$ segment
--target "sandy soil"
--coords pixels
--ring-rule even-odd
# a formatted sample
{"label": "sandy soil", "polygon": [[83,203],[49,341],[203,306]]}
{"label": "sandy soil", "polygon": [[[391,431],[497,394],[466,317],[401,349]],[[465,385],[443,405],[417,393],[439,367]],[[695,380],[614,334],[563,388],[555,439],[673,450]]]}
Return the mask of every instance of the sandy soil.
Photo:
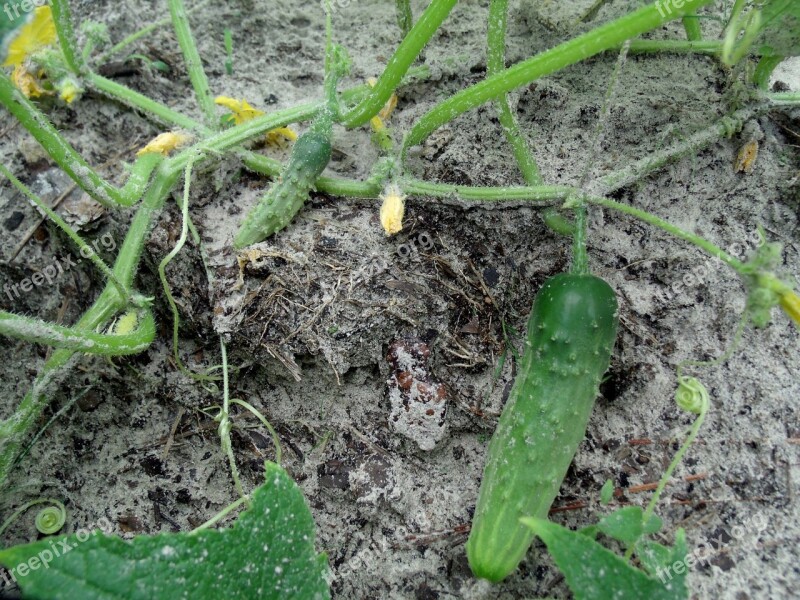
{"label": "sandy soil", "polygon": [[[292,226],[256,249],[241,278],[230,242],[240,219],[269,183],[230,160],[198,177],[192,192],[192,217],[202,235],[214,276],[208,281],[197,248],[189,247],[170,265],[169,276],[182,312],[182,354],[195,369],[219,362],[218,334],[225,335],[236,371],[232,393],[258,407],[278,429],[284,446],[284,464],[306,494],[332,568],[332,591],[337,598],[513,598],[569,595],[562,578],[538,543],[515,574],[495,587],[472,579],[463,550],[489,438],[513,380],[515,364],[509,355],[496,381],[493,373],[508,343],[521,350],[522,340],[502,331],[523,331],[533,296],[545,278],[569,266],[569,244],[543,226],[537,210],[523,204],[485,207],[411,197],[404,232],[388,240],[379,227],[376,202],[315,195]],[[13,476],[5,501],[8,507],[42,495],[66,500],[73,530],[108,517],[123,535],[185,530],[201,523],[236,497],[212,421],[198,409],[220,403],[219,390],[205,389],[177,372],[169,348],[171,317],[154,272],[179,235],[181,216],[172,202],[154,225],[138,287],[156,297],[161,336],[146,354],[123,360],[81,359],[53,396],[51,415],[77,397],[77,403],[48,429]],[[622,492],[613,503],[645,504],[650,495],[633,487],[659,480],[690,420],[674,406],[675,367],[683,359],[714,359],[729,346],[743,306],[744,290],[734,274],[682,242],[616,213],[592,210],[589,249],[592,270],[610,282],[620,296],[621,326],[609,377],[556,505],[555,521],[570,526],[589,525],[611,509],[598,505],[599,487],[610,478]],[[686,528],[690,547],[711,546],[709,559],[688,576],[694,596],[738,599],[790,597],[800,583],[797,563],[799,452],[797,330],[778,312],[768,330],[746,331],[740,351],[724,365],[697,372],[712,394],[714,409],[660,506],[668,543],[677,527]],[[784,272],[793,280],[798,270],[798,112],[776,112],[746,124],[744,131],[615,194],[743,256],[753,249],[757,224],[784,247]],[[287,107],[320,95],[324,35],[319,2],[243,0],[211,4],[191,17],[213,90],[266,109]],[[704,127],[726,112],[731,77],[708,57],[631,56],[616,90],[601,152],[590,168],[594,177],[619,168]],[[511,99],[548,183],[577,184],[591,158],[588,151],[615,56],[606,54],[519,90]],[[494,185],[522,183],[491,106],[464,115],[431,138],[409,165],[414,175],[434,181]],[[484,77],[486,1],[461,1],[424,54],[433,76],[402,90],[392,124],[401,132],[441,98]],[[50,105],[47,113],[81,153],[113,178],[159,127],[124,108],[91,93],[73,107]],[[340,2],[333,21],[353,60],[351,84],[379,74],[400,38],[390,1]],[[5,183],[1,186],[0,283],[21,280],[71,252],[68,242],[53,226],[41,227],[12,263],[7,260],[38,217]],[[446,411],[418,424],[406,424],[389,385],[388,345],[400,336],[424,340],[433,350],[425,374],[448,389]],[[511,63],[629,9],[633,1],[611,2],[588,25],[572,25],[585,3],[532,2],[512,2],[508,57]],[[166,26],[136,45],[136,51],[169,64],[169,75],[134,65],[115,79],[198,118],[176,41]],[[86,308],[102,283],[88,265],[80,263],[57,281],[18,298],[0,297],[0,308],[70,323]],[[15,173],[49,201],[71,185],[8,114],[0,112],[0,153]],[[115,40],[167,14],[161,1],[74,2],[79,17],[107,23]],[[9,415],[42,364],[46,349],[8,341],[0,346],[3,373],[0,414]],[[259,484],[263,460],[275,455],[257,421],[240,414],[233,442],[248,487]],[[89,239],[122,239],[130,213],[97,211],[74,192],[62,209]],[[338,131],[330,173],[365,178],[377,155],[366,130]],[[760,143],[758,162],[748,175],[732,169],[737,149],[752,138]],[[223,28],[234,30],[235,75],[225,75]],[[3,543],[24,541],[30,534],[32,515],[7,532]],[[677,295],[667,290],[691,275]],[[676,25],[656,34],[681,36]]]}

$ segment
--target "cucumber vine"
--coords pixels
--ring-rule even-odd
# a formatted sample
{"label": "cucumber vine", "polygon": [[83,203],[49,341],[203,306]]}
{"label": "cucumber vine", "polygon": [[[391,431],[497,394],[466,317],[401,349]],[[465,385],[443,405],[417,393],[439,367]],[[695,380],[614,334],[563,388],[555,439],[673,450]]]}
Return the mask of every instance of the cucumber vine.
{"label": "cucumber vine", "polygon": [[[522,360],[528,367],[515,388],[515,397],[534,387],[544,403],[563,394],[571,383],[561,377],[576,367],[570,347],[551,347],[555,341],[568,343],[586,322],[568,322],[547,302],[560,294],[577,294],[602,335],[572,340],[592,366],[580,374],[580,422],[588,418],[599,378],[606,369],[616,331],[615,294],[590,274],[585,240],[589,234],[587,214],[595,205],[616,211],[660,229],[720,259],[740,276],[748,294],[743,322],[764,328],[777,306],[800,325],[800,298],[777,272],[781,247],[765,242],[749,261],[741,262],[701,236],[636,207],[608,198],[613,192],[641,180],[667,164],[737,132],[746,121],[780,107],[800,107],[800,93],[766,91],[773,69],[786,57],[800,55],[800,7],[791,0],[768,0],[748,9],[744,0],[735,0],[722,40],[704,39],[702,23],[709,0],[652,3],[507,67],[505,49],[508,0],[490,0],[486,78],[435,104],[407,130],[397,145],[383,123],[396,104],[396,91],[406,83],[429,76],[427,66],[412,66],[456,6],[457,0],[432,0],[415,20],[408,0],[396,0],[397,22],[404,36],[375,82],[342,89],[349,62],[344,48],[334,43],[329,0],[323,89],[318,100],[267,113],[257,112],[224,127],[216,111],[226,97],[214,97],[182,0],[168,0],[170,18],[155,22],[109,49],[103,26],[83,24],[87,45],[78,45],[69,0],[55,0],[29,14],[0,20],[0,48],[6,69],[0,69],[0,104],[38,141],[52,160],[89,196],[111,210],[136,210],[112,266],[93,253],[90,259],[107,283],[89,309],[70,327],[0,310],[0,334],[55,348],[14,413],[0,422],[0,484],[4,484],[50,400],[48,389],[81,353],[120,356],[144,351],[155,339],[156,325],[150,301],[134,284],[147,235],[182,178],[185,192],[178,203],[183,219],[181,239],[159,266],[159,275],[174,316],[173,343],[178,366],[188,374],[177,352],[178,311],[168,285],[166,267],[189,239],[202,243],[189,218],[191,172],[234,158],[251,171],[277,180],[244,219],[231,245],[240,250],[288,227],[312,190],[345,198],[384,199],[381,221],[390,236],[401,229],[406,199],[455,197],[477,204],[524,200],[540,208],[546,225],[573,240],[573,269],[546,285],[532,312],[530,339],[551,361],[534,367],[529,354]],[[576,186],[550,185],[543,178],[527,140],[523,137],[508,94],[541,78],[604,52],[620,53],[615,79],[628,53],[691,53],[711,56],[732,67],[747,87],[742,105],[690,137],[609,174],[592,179],[588,168]],[[514,413],[500,424],[505,441],[493,442],[487,472],[499,482],[482,496],[478,518],[501,522],[500,529],[475,527],[468,550],[478,573],[496,580],[512,572],[536,532],[552,549],[571,539],[543,519],[583,432],[567,435],[570,450],[553,463],[540,448],[523,460],[542,463],[552,478],[534,483],[544,492],[531,510],[527,493],[503,468],[514,446],[507,440],[542,433]],[[516,186],[461,186],[421,180],[405,170],[409,150],[455,118],[488,102],[494,103],[503,132],[526,185]],[[97,93],[160,122],[165,131],[126,165],[127,181],[119,187],[108,182],[56,129],[36,98],[52,95],[74,104],[87,92]],[[202,119],[197,120],[99,74],[98,67],[156,28],[172,23]],[[641,538],[657,529],[653,510],[666,482],[698,431],[709,408],[708,394],[699,382],[678,372],[677,404],[697,416],[687,440],[664,475],[646,511],[630,511],[599,523],[596,530],[628,543],[627,559],[640,547],[666,559],[686,548],[680,532],[673,550],[646,544]],[[331,157],[334,128],[357,129],[370,122],[382,156],[365,181],[322,175]],[[279,438],[266,419],[244,400],[229,399],[226,347],[221,343],[225,403],[215,418],[242,502],[249,502],[238,477],[230,441],[230,407],[233,403],[256,414],[272,435],[280,462]],[[305,120],[312,123],[295,142],[287,164],[253,151],[251,141]],[[89,245],[2,164],[0,171],[83,251]],[[680,19],[687,39],[643,40],[640,36]],[[529,530],[495,511],[508,497],[516,498]],[[517,540],[510,556],[494,547],[499,530]],[[233,48],[230,30],[225,30],[226,72],[233,77]],[[651,590],[652,568],[646,581],[632,574],[631,585]],[[599,549],[592,547],[599,564],[619,564]],[[539,329],[553,331],[553,339],[539,337]],[[553,420],[570,418],[571,408]],[[643,552],[641,562],[654,566]]]}

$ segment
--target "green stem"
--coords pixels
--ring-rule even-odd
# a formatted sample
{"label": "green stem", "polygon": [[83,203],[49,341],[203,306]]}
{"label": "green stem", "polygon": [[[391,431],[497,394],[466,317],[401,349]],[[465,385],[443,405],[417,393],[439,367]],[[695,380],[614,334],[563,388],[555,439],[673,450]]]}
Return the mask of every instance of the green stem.
{"label": "green stem", "polygon": [[[621,49],[606,91],[598,120],[595,129],[584,170],[579,182],[579,189],[585,189],[588,180],[601,148],[607,119],[615,88],[627,58],[629,43],[625,42]],[[588,228],[588,214],[587,207],[582,195],[579,195],[566,202],[574,207],[575,217],[575,222],[573,242],[573,258],[571,269],[572,274],[582,275],[590,273],[587,248]]]}
{"label": "green stem", "polygon": [[[30,390],[23,399],[12,417],[0,423],[0,485],[4,484],[25,439],[35,427],[41,413],[48,404],[47,389],[61,374],[75,352],[69,349],[59,349],[54,352],[45,364]],[[153,218],[161,208],[180,171],[170,170],[168,165],[162,165],[152,184],[148,189],[134,218],[118,255],[113,272],[126,288],[131,286],[141,256],[141,252]],[[121,298],[115,287],[109,282],[94,303],[71,329],[75,331],[92,332],[105,325],[116,313],[125,308],[125,299]]]}
{"label": "green stem", "polygon": [[[95,59],[96,64],[103,64],[108,61],[111,57],[119,53],[133,43],[157,29],[171,23],[172,21],[171,17],[166,17],[155,22],[139,30],[128,36]],[[203,0],[190,8],[186,13],[190,14],[201,9],[210,3],[212,0]]]}
{"label": "green stem", "polygon": [[694,244],[712,256],[721,260],[727,264],[740,274],[745,274],[747,270],[745,264],[728,254],[720,248],[699,236],[684,230],[658,217],[640,209],[605,198],[592,196],[586,196],[585,201],[589,203],[601,206],[627,214],[661,229],[674,236]]}
{"label": "green stem", "polygon": [[16,88],[5,73],[0,72],[0,101],[33,136],[43,147],[51,158],[90,196],[105,206],[111,208],[118,205],[131,206],[139,199],[153,171],[163,158],[156,154],[144,155],[138,159],[131,170],[128,180],[123,188],[118,189],[111,185],[96,173],[77,152],[60,134],[41,111],[21,93]]}
{"label": "green stem", "polygon": [[[511,146],[526,183],[531,186],[536,186],[542,183],[541,177],[535,160],[522,136],[516,119],[510,108],[507,95],[503,94],[497,101],[498,117],[507,141]],[[506,68],[505,59],[506,31],[508,0],[491,0],[489,11],[489,15],[487,35],[488,40],[487,61],[487,75],[491,76]]]}
{"label": "green stem", "polygon": [[191,83],[197,100],[203,114],[205,123],[207,127],[214,129],[217,121],[216,109],[209,85],[189,24],[183,0],[167,0],[174,27],[184,58]]}
{"label": "green stem", "polygon": [[[511,147],[525,182],[530,186],[542,186],[542,179],[535,159],[523,136],[509,103],[507,95],[502,95],[497,102],[498,118],[506,138]],[[490,4],[487,34],[487,75],[490,76],[506,68],[505,56],[508,0],[492,0]],[[574,231],[572,223],[557,211],[557,207],[546,207],[542,212],[542,219],[550,229],[562,235],[572,235]]]}
{"label": "green stem", "polygon": [[733,66],[743,59],[750,51],[752,46],[760,32],[760,27],[756,27],[754,22],[760,18],[760,11],[752,8],[743,14],[746,4],[744,0],[735,0],[731,11],[731,15],[725,31],[721,59],[727,66]]}
{"label": "green stem", "polygon": [[692,11],[683,17],[682,22],[688,41],[698,41],[702,40],[702,33],[698,16],[696,11]]}
{"label": "green stem", "polygon": [[719,56],[722,50],[722,42],[714,40],[700,40],[696,41],[678,40],[632,40],[630,46],[630,53],[689,53]]}
{"label": "green stem", "polygon": [[[442,198],[458,198],[470,201],[499,202],[508,201],[526,201],[542,203],[552,203],[564,199],[576,191],[573,187],[556,185],[491,187],[454,185],[430,182],[412,178],[404,178],[399,182],[404,194]],[[318,191],[335,196],[354,198],[376,199],[380,197],[382,185],[368,181],[357,181],[336,177],[323,177],[316,179],[315,186]],[[245,151],[238,151],[246,166],[255,172],[269,176],[275,176],[282,171],[283,165],[277,161],[261,155]]]}
{"label": "green stem", "polygon": [[165,105],[155,101],[129,88],[94,73],[88,73],[85,81],[96,90],[104,95],[120,102],[129,107],[156,117],[161,121],[167,124],[180,127],[189,131],[202,132],[208,131],[202,124],[173,110]]}
{"label": "green stem", "polygon": [[232,448],[230,433],[232,426],[229,416],[229,411],[230,405],[227,354],[226,345],[220,337],[223,377],[223,405],[219,417],[219,430],[222,448],[228,459],[234,484],[238,492],[244,501],[250,506],[249,498],[245,493],[241,483],[238,470]]}
{"label": "green stem", "polygon": [[250,500],[246,497],[241,497],[223,509],[213,517],[190,532],[190,534],[195,534],[211,527],[220,521],[233,511],[243,504],[244,504]]}
{"label": "green stem", "polygon": [[232,30],[226,27],[224,31],[224,44],[226,52],[226,57],[225,64],[226,74],[230,76],[234,74],[233,43]]}
{"label": "green stem", "polygon": [[394,53],[370,94],[343,117],[343,124],[350,129],[364,124],[379,112],[390,98],[413,62],[451,11],[458,0],[432,0],[419,19]]}
{"label": "green stem", "polygon": [[[646,524],[651,518],[658,502],[673,473],[696,438],[708,412],[710,406],[707,397],[701,402],[700,412],[693,423],[687,438],[678,451],[662,476],[656,489],[643,515],[642,522]],[[631,546],[626,554],[626,558],[629,559],[635,547]]]}
{"label": "green stem", "polygon": [[76,74],[81,74],[87,70],[85,62],[82,56],[77,50],[78,46],[74,32],[69,4],[69,0],[52,0],[51,5],[52,13],[62,53],[68,67]]}
{"label": "green stem", "polygon": [[711,2],[713,0],[687,0],[682,7],[669,14],[661,15],[655,4],[645,7],[561,44],[500,72],[454,95],[437,105],[418,120],[404,141],[404,153],[409,147],[419,144],[438,128],[467,111],[501,96],[507,92],[595,55],[618,46],[627,40],[659,27],[663,24]]}
{"label": "green stem", "polygon": [[327,106],[326,102],[306,104],[263,115],[241,124],[215,134],[182,151],[171,159],[170,163],[172,168],[182,170],[190,160],[196,160],[198,153],[221,153],[231,149],[267,131],[296,122],[308,120],[314,117],[319,111]]}
{"label": "green stem", "polygon": [[597,195],[606,195],[640,180],[648,174],[681,157],[693,154],[724,137],[729,137],[742,128],[745,122],[754,117],[769,111],[771,107],[768,103],[763,103],[747,107],[719,120],[707,128],[692,135],[687,139],[661,151],[652,154],[631,164],[624,168],[601,177],[593,182],[589,187],[591,192]]}
{"label": "green stem", "polygon": [[572,262],[570,272],[577,275],[589,274],[589,267],[587,247],[587,233],[588,227],[587,210],[585,202],[579,199],[577,203],[574,207],[575,221],[573,239],[573,249]]}
{"label": "green stem", "polygon": [[[88,73],[86,78],[87,83],[97,91],[134,109],[152,115],[165,124],[178,127],[195,132],[200,135],[209,135],[213,131],[195,120],[185,116],[160,103],[122,85],[94,73]],[[371,89],[369,85],[363,84],[344,90],[341,94],[342,101],[348,102],[359,101],[367,95]],[[418,79],[429,77],[430,72],[426,66],[410,68],[401,85],[406,85]],[[302,105],[294,108],[305,107],[312,116],[323,103],[319,103]]]}
{"label": "green stem", "polygon": [[148,310],[142,315],[134,332],[123,334],[101,334],[90,331],[83,331],[0,310],[0,334],[71,351],[110,356],[121,356],[139,353],[147,348],[152,342],[155,336],[155,324],[152,313]]}
{"label": "green stem", "polygon": [[773,106],[794,106],[800,104],[800,92],[797,91],[793,92],[776,92],[763,94],[771,102]]}

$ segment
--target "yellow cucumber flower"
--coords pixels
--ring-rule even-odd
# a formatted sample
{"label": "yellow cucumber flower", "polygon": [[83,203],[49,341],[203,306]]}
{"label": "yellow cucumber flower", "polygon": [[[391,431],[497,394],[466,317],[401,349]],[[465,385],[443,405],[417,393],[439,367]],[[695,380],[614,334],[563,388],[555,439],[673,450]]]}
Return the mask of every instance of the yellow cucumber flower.
{"label": "yellow cucumber flower", "polygon": [[74,79],[70,77],[66,77],[56,84],[56,87],[59,91],[60,98],[69,104],[79,97],[82,92],[82,90]]}
{"label": "yellow cucumber flower", "polygon": [[233,98],[223,96],[219,96],[215,99],[215,103],[231,110],[231,116],[235,124],[239,125],[243,123],[265,114],[263,111],[253,108],[245,99],[237,100]]}
{"label": "yellow cucumber flower", "polygon": [[11,41],[8,47],[8,53],[2,66],[19,66],[32,54],[43,48],[53,44],[56,40],[57,36],[50,6],[45,5],[35,9],[33,18],[19,29],[17,34]]}
{"label": "yellow cucumber flower", "polygon": [[[245,99],[237,100],[233,98],[223,96],[219,96],[215,99],[215,103],[231,110],[231,117],[237,126],[265,114],[264,112],[251,106]],[[284,139],[291,141],[297,140],[297,135],[295,131],[288,127],[281,127],[269,131],[266,135],[267,141],[270,145],[278,145]]]}
{"label": "yellow cucumber flower", "polygon": [[800,326],[800,297],[792,291],[786,291],[780,295],[780,304],[785,313],[794,321],[796,325]]}
{"label": "yellow cucumber flower", "polygon": [[384,191],[381,197],[384,200],[380,210],[380,221],[388,237],[402,231],[402,223],[404,215],[405,205],[405,198],[400,189],[396,184],[390,184]]}
{"label": "yellow cucumber flower", "polygon": [[148,143],[148,144],[137,152],[137,157],[147,153],[160,153],[166,157],[171,151],[184,145],[191,140],[191,136],[183,132],[166,132],[159,135]]}

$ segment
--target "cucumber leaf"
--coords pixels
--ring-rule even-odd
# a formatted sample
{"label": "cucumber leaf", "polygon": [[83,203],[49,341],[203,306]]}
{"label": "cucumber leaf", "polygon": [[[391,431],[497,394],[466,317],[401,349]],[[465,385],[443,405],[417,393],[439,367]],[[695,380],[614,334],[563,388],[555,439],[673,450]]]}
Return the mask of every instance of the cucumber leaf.
{"label": "cucumber leaf", "polygon": [[629,506],[618,509],[600,520],[598,527],[600,531],[612,538],[629,545],[635,543],[644,535],[654,533],[661,529],[662,523],[661,519],[655,515],[651,516],[646,525],[643,521],[643,510],[637,506]]}
{"label": "cucumber leaf", "polygon": [[[666,556],[656,556],[649,564],[655,567],[656,577],[649,576],[589,537],[568,529],[544,519],[524,518],[522,522],[529,527],[545,544],[558,567],[564,575],[568,585],[577,600],[635,600],[643,598],[650,600],[687,600],[688,590],[685,583],[686,571],[683,561],[686,555],[685,535],[682,529],[677,532],[675,548],[669,549],[669,562]],[[685,568],[679,568],[680,573],[666,568],[679,561]]]}
{"label": "cucumber leaf", "polygon": [[673,553],[672,549],[665,546],[649,540],[643,540],[637,546],[637,556],[644,570],[651,576],[658,575],[659,570],[664,570],[672,565],[673,561]]}
{"label": "cucumber leaf", "polygon": [[[25,597],[41,600],[60,598],[78,598],[85,600],[214,599],[328,599],[329,592],[326,580],[327,558],[314,550],[314,522],[300,490],[281,467],[273,463],[266,463],[266,483],[252,493],[252,504],[229,529],[135,537],[131,542],[96,531],[56,537],[0,551],[0,563],[12,571]],[[59,555],[54,557],[53,549],[60,549]]]}
{"label": "cucumber leaf", "polygon": [[614,485],[611,479],[606,480],[601,489],[600,496],[600,502],[603,506],[609,504],[613,496],[614,490]]}

